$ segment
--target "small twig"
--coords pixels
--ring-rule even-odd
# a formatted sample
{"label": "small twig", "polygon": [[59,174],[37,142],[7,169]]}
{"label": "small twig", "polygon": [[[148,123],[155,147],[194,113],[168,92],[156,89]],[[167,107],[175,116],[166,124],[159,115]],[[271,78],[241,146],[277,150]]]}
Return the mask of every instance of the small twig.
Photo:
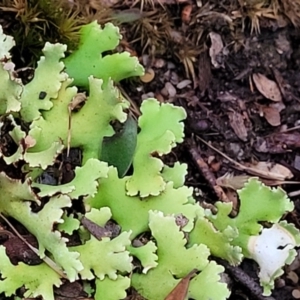
{"label": "small twig", "polygon": [[283,181],[285,180],[285,176],[281,174],[274,173],[261,170],[245,166],[235,161],[219,150],[213,146],[208,143],[204,140],[198,136],[196,136],[196,138],[213,150],[219,154],[233,164],[236,169],[247,172],[252,175],[260,177],[271,180],[276,180],[280,182],[282,183],[280,184],[288,183],[292,183],[288,181]]}
{"label": "small twig", "polygon": [[0,235],[2,235],[3,234],[8,236],[9,237],[15,237],[13,233],[7,230],[1,229],[0,230]]}
{"label": "small twig", "polygon": [[221,201],[226,202],[231,202],[226,195],[221,186],[217,185],[215,176],[214,175],[209,168],[209,167],[205,161],[203,160],[201,156],[198,152],[195,147],[193,147],[189,149],[189,151],[193,159],[197,165],[200,171],[204,177],[212,187],[214,190],[217,196]]}
{"label": "small twig", "polygon": [[274,300],[276,299],[270,296],[266,296],[266,297],[262,295],[263,291],[260,285],[252,278],[239,267],[235,267],[230,265],[227,261],[220,259],[216,259],[217,262],[225,267],[226,271],[235,279],[235,281],[239,282],[249,290],[254,297],[258,300]]}
{"label": "small twig", "polygon": [[[1,212],[0,215],[0,216],[8,225],[18,238],[24,242],[38,257],[40,257],[38,249],[37,249],[34,247],[24,239],[10,222]],[[45,263],[59,275],[63,278],[68,279],[68,277],[64,274],[63,270],[59,267],[58,267],[56,263],[48,257],[47,256],[43,256],[45,257],[41,258]]]}
{"label": "small twig", "polygon": [[69,157],[70,148],[71,140],[71,114],[72,110],[69,104],[68,106],[68,112],[69,116],[68,123],[68,129],[67,144],[67,157]]}
{"label": "small twig", "polygon": [[300,125],[294,127],[292,127],[280,132],[281,133],[285,133],[299,129],[300,129]]}
{"label": "small twig", "polygon": [[300,195],[300,190],[296,190],[298,191],[295,191],[288,193],[288,196],[291,197],[295,197]]}
{"label": "small twig", "polygon": [[130,102],[130,110],[132,111],[135,118],[136,120],[141,114],[139,107],[136,104],[130,97],[126,92],[121,85],[118,84],[116,85],[120,92],[120,96],[124,97],[124,98]]}

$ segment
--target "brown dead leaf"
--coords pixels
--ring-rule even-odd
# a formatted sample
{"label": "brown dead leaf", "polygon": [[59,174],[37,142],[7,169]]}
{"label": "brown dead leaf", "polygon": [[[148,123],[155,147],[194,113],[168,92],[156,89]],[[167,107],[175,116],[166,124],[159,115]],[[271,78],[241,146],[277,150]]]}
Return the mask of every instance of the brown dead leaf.
{"label": "brown dead leaf", "polygon": [[277,82],[272,81],[262,74],[258,73],[254,73],[252,77],[257,89],[260,93],[268,99],[276,102],[281,101],[282,101],[282,98],[281,93],[276,83]]}
{"label": "brown dead leaf", "polygon": [[281,123],[280,114],[276,108],[268,106],[263,106],[262,108],[263,114],[268,123],[272,126],[279,126]]}
{"label": "brown dead leaf", "polygon": [[234,176],[234,175],[229,173],[225,173],[224,175],[216,179],[216,183],[221,186],[223,187],[230,188],[234,190],[236,190],[241,189],[244,185],[251,177],[247,175],[240,175]]}
{"label": "brown dead leaf", "polygon": [[277,126],[281,125],[281,120],[280,113],[285,107],[286,106],[282,103],[284,102],[276,102],[278,103],[273,103],[270,105],[269,106],[263,105],[260,107],[262,111],[264,116],[268,123],[272,126]]}
{"label": "brown dead leaf", "polygon": [[265,162],[261,161],[256,163],[250,164],[244,164],[251,168],[265,173],[269,173],[270,177],[278,176],[278,174],[281,178],[281,180],[290,179],[294,176],[293,175],[291,171],[287,168],[284,166],[280,164],[269,162]]}
{"label": "brown dead leaf", "polygon": [[190,273],[180,280],[180,281],[173,290],[169,293],[165,299],[166,300],[184,300],[186,297],[188,291],[189,283],[190,280],[195,274],[198,270],[197,269],[193,269]]}

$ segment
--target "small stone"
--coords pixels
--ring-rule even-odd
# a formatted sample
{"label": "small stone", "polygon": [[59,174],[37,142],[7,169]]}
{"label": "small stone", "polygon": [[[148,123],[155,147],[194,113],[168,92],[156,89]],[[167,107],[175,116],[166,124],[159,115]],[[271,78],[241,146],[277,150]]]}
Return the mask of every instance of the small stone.
{"label": "small stone", "polygon": [[164,80],[169,80],[171,75],[171,71],[169,70],[167,70],[164,74],[163,76]]}
{"label": "small stone", "polygon": [[190,84],[192,83],[192,81],[188,79],[184,79],[186,80],[183,80],[176,85],[176,86],[178,89],[182,89],[186,87]]}
{"label": "small stone", "polygon": [[176,66],[175,65],[173,62],[168,62],[167,64],[167,68],[170,69],[175,69]]}
{"label": "small stone", "polygon": [[165,85],[166,90],[168,91],[168,95],[172,98],[176,96],[175,95],[177,94],[177,92],[174,86],[169,82],[168,81]]}
{"label": "small stone", "polygon": [[294,164],[293,164],[295,169],[300,170],[300,156],[298,155],[296,155],[294,160]]}
{"label": "small stone", "polygon": [[299,280],[299,278],[297,274],[293,271],[290,271],[287,276],[287,277],[293,284],[297,284]]}
{"label": "small stone", "polygon": [[171,76],[170,81],[172,84],[177,85],[179,81],[178,74],[175,72],[171,72]]}
{"label": "small stone", "polygon": [[164,97],[168,97],[169,94],[167,89],[166,88],[165,86],[160,92]]}
{"label": "small stone", "polygon": [[165,60],[164,60],[160,58],[156,59],[155,60],[153,66],[153,67],[157,68],[161,68],[165,66],[166,63]]}
{"label": "small stone", "polygon": [[142,56],[142,62],[144,66],[147,66],[149,61],[149,55],[145,54]]}
{"label": "small stone", "polygon": [[143,100],[150,98],[153,98],[154,97],[154,93],[152,92],[148,92],[150,93],[142,94],[141,99],[142,97],[142,101]]}
{"label": "small stone", "polygon": [[298,299],[300,299],[300,291],[298,289],[294,289],[292,293],[293,298]]}
{"label": "small stone", "polygon": [[165,100],[162,94],[158,93],[157,94],[156,92],[155,97],[160,103],[164,103],[164,99]]}
{"label": "small stone", "polygon": [[276,279],[275,284],[276,288],[284,288],[282,287],[286,286],[285,280],[281,278],[277,278],[279,279]]}
{"label": "small stone", "polygon": [[209,128],[209,124],[207,120],[198,120],[197,122],[193,123],[192,122],[192,127],[196,133],[200,133],[204,132]]}

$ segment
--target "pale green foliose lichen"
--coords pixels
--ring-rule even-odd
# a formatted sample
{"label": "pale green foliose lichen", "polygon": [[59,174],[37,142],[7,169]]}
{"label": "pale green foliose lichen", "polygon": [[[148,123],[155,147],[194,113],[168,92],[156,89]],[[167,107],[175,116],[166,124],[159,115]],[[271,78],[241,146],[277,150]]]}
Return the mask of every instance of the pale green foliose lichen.
{"label": "pale green foliose lichen", "polygon": [[[103,52],[114,49],[118,44],[120,37],[119,30],[110,23],[101,28],[95,21],[82,27],[79,48],[65,59],[66,45],[46,43],[32,81],[26,84],[15,78],[9,50],[15,45],[13,39],[5,35],[0,26],[0,128],[5,131],[5,125],[9,123],[11,141],[15,144],[15,153],[0,152],[0,156],[8,166],[22,162],[22,170],[27,172],[25,179],[11,179],[5,172],[0,173],[0,213],[16,220],[35,236],[38,242],[38,254],[45,262],[37,266],[30,266],[20,262],[13,266],[5,252],[5,246],[0,246],[0,292],[7,296],[14,295],[21,286],[26,290],[24,297],[42,297],[46,300],[54,300],[53,286],[60,287],[63,277],[73,281],[80,279],[96,287],[91,292],[94,299],[122,299],[126,297],[128,288],[133,286],[143,296],[150,300],[164,299],[182,278],[196,268],[198,274],[189,282],[188,297],[195,299],[226,299],[231,294],[225,283],[221,282],[220,275],[225,269],[209,259],[210,254],[226,259],[233,265],[239,264],[244,257],[253,259],[261,266],[259,275],[265,294],[270,294],[275,278],[282,274],[283,265],[290,263],[295,255],[295,247],[300,245],[299,232],[292,224],[280,221],[281,217],[294,208],[282,189],[269,189],[256,179],[250,179],[239,193],[241,202],[240,211],[235,218],[229,217],[232,207],[231,203],[217,203],[217,215],[203,208],[193,199],[193,189],[183,185],[188,166],[177,163],[167,167],[159,157],[168,153],[185,138],[183,122],[186,116],[184,109],[170,104],[161,104],[155,99],[146,99],[141,106],[142,114],[138,121],[139,131],[132,141],[128,139],[130,151],[125,152],[133,155],[126,160],[133,162],[132,175],[119,176],[117,167],[98,160],[104,146],[103,139],[115,135],[112,122],[125,123],[129,104],[113,83],[130,76],[139,76],[144,72],[137,59],[125,52],[102,56]],[[82,165],[74,170],[74,179],[65,184],[49,185],[35,181],[45,169],[53,164],[62,151],[71,148],[81,148],[83,156]],[[115,221],[121,228],[121,233],[113,238],[107,237],[97,238],[79,223],[82,217],[88,218],[95,226],[104,227],[109,220]],[[77,111],[70,111],[70,104],[78,92],[78,87],[85,89],[87,96],[86,103]],[[133,246],[133,239],[147,231],[151,236],[149,241],[139,247]],[[69,247],[65,234],[77,233],[82,239],[82,244]],[[86,213],[74,211],[74,201],[82,201]],[[46,255],[50,256],[56,267],[62,270],[63,275],[46,263]],[[134,256],[141,262],[141,274],[135,270],[133,262]],[[178,218],[186,219],[186,223],[180,226],[176,223]],[[264,228],[261,222],[270,222],[271,228]],[[115,155],[124,155],[121,148]],[[32,202],[38,209],[33,212]]]}

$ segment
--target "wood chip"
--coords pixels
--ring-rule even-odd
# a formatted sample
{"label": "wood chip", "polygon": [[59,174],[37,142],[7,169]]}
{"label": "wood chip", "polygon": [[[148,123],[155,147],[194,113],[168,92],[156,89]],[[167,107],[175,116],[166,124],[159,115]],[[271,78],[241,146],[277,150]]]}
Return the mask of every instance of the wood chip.
{"label": "wood chip", "polygon": [[204,95],[205,91],[207,90],[212,79],[212,74],[210,61],[209,57],[208,48],[207,50],[205,46],[205,50],[204,51],[200,53],[198,60],[198,79],[197,81],[201,95]]}
{"label": "wood chip", "polygon": [[81,221],[82,225],[95,237],[99,240],[102,240],[103,237],[111,237],[112,235],[111,231],[106,229],[105,227],[102,227],[85,217],[83,217]]}
{"label": "wood chip", "polygon": [[229,119],[230,124],[236,135],[243,141],[247,141],[247,139],[248,133],[244,123],[244,119],[242,115],[239,113],[234,111],[228,113]]}
{"label": "wood chip", "polygon": [[211,62],[212,64],[215,68],[219,68],[223,66],[223,64],[222,59],[220,62],[220,59],[222,56],[224,46],[223,43],[222,39],[220,35],[214,32],[210,32],[209,35],[211,42],[211,46],[209,50],[209,54],[211,58]]}

